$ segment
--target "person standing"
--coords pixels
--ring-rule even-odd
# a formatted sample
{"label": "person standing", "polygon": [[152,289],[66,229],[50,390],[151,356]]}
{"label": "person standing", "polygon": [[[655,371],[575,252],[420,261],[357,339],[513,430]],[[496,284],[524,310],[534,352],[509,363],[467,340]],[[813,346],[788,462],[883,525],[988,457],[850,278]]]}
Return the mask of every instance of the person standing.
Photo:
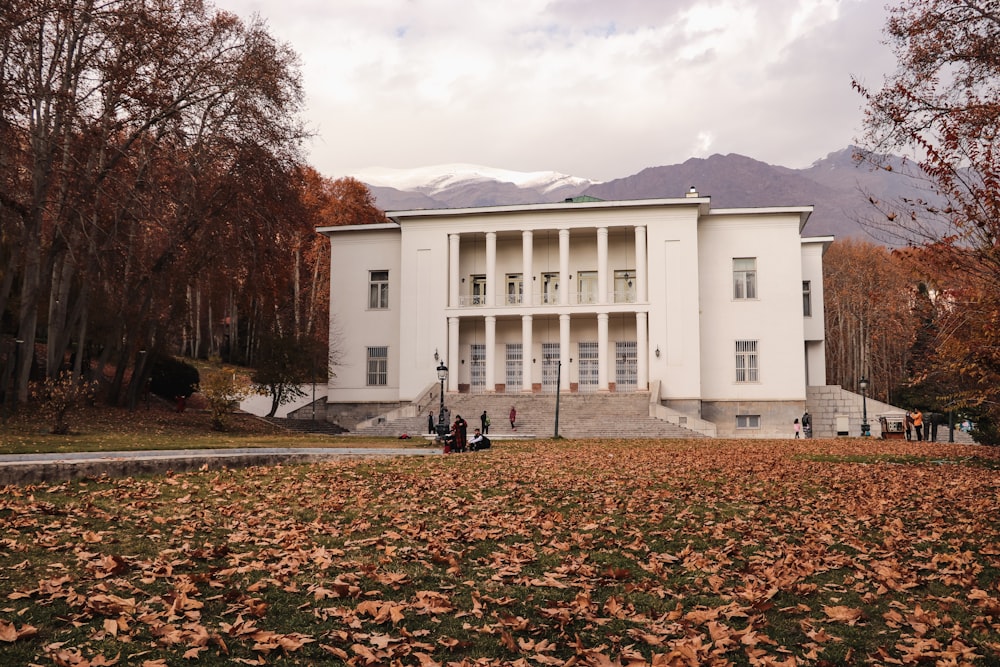
{"label": "person standing", "polygon": [[429,411],[427,419],[428,429],[428,433],[431,434],[436,433],[434,420],[433,415],[433,411]]}
{"label": "person standing", "polygon": [[800,432],[801,426],[798,418],[796,418],[793,423],[794,436],[795,440],[800,438]]}
{"label": "person standing", "polygon": [[912,439],[912,435],[913,419],[911,411],[906,411],[904,419],[905,431],[905,438],[908,442]]}
{"label": "person standing", "polygon": [[490,419],[485,409],[480,416],[481,424],[481,430],[483,434],[488,434],[489,431]]}
{"label": "person standing", "polygon": [[917,441],[923,441],[923,414],[919,408],[912,413],[913,426],[916,433]]}
{"label": "person standing", "polygon": [[517,414],[515,406],[512,406],[509,415],[509,419],[512,430],[516,430],[516,416]]}
{"label": "person standing", "polygon": [[460,415],[456,415],[454,425],[456,433],[456,447],[458,451],[463,452],[467,450],[467,422]]}

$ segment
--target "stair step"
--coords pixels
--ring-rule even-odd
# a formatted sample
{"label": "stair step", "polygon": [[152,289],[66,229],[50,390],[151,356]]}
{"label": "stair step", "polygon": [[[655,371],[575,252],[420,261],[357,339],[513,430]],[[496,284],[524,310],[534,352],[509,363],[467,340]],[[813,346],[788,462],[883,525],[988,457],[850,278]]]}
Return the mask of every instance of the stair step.
{"label": "stair step", "polygon": [[[649,416],[649,395],[645,393],[623,394],[564,394],[559,397],[559,436],[575,438],[684,438],[705,437],[699,433]],[[461,414],[469,424],[469,432],[480,425],[480,414],[485,409],[491,418],[490,435],[533,437],[545,438],[554,436],[556,397],[550,394],[532,395],[448,394],[444,399],[453,419]],[[422,436],[427,430],[427,413],[420,416],[390,420],[358,430],[357,434],[396,437],[403,433]],[[516,430],[511,428],[507,417],[512,404],[517,408]]]}
{"label": "stair step", "polygon": [[347,429],[335,423],[322,420],[315,420],[280,418],[275,417],[271,418],[266,418],[266,421],[290,431],[319,434],[338,435],[347,432]]}

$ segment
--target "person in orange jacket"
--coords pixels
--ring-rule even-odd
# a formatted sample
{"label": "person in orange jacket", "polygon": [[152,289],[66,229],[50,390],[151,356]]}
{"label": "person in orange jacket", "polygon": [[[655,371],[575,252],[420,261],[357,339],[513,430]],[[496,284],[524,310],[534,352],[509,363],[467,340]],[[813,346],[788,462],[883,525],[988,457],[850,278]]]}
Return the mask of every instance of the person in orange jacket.
{"label": "person in orange jacket", "polygon": [[916,433],[917,441],[923,441],[923,415],[919,408],[912,412],[913,427]]}

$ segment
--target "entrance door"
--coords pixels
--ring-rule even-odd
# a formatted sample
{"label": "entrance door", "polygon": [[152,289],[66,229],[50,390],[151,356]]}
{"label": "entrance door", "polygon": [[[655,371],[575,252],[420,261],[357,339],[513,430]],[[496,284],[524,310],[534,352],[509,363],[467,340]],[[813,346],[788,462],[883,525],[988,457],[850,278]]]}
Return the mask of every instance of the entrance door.
{"label": "entrance door", "polygon": [[486,275],[473,275],[471,278],[472,305],[485,305],[486,301]]}
{"label": "entrance door", "polygon": [[578,380],[578,392],[593,392],[598,390],[598,342],[578,342],[578,359],[579,363],[578,368],[579,375]]}
{"label": "entrance door", "polygon": [[555,392],[558,385],[558,376],[559,370],[558,366],[560,359],[560,348],[559,343],[542,343],[542,392]]}
{"label": "entrance door", "polygon": [[470,351],[470,364],[471,382],[470,391],[473,393],[483,393],[486,387],[485,366],[485,344],[472,344]]}
{"label": "entrance door", "polygon": [[521,343],[508,343],[506,346],[505,377],[505,392],[510,393],[520,392],[522,388],[523,378],[523,355]]}
{"label": "entrance door", "polygon": [[517,273],[515,274],[507,274],[506,278],[507,300],[507,305],[520,305],[523,301],[523,281],[522,274]]}
{"label": "entrance door", "polygon": [[542,273],[542,304],[550,305],[559,303],[559,273]]}
{"label": "entrance door", "polygon": [[592,304],[598,302],[598,273],[595,271],[578,271],[579,289],[579,303],[584,304]]}
{"label": "entrance door", "polygon": [[616,270],[614,273],[615,296],[614,301],[617,303],[635,303],[636,299],[635,280],[635,275],[634,271],[624,270]]}
{"label": "entrance door", "polygon": [[634,341],[616,341],[616,392],[632,392],[636,390],[637,384],[637,343]]}

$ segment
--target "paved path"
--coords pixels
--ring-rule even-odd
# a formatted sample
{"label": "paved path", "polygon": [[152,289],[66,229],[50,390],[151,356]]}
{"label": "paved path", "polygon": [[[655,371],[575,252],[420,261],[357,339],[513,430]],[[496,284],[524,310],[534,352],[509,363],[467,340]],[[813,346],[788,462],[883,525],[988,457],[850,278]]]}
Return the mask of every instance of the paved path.
{"label": "paved path", "polygon": [[400,448],[378,448],[346,447],[342,448],[249,448],[53,453],[0,455],[0,485],[51,482],[104,475],[121,476],[160,474],[168,471],[183,472],[206,467],[210,469],[245,467],[255,465],[271,465],[343,458],[367,458],[371,457],[436,455],[442,453],[439,448],[414,447]]}

